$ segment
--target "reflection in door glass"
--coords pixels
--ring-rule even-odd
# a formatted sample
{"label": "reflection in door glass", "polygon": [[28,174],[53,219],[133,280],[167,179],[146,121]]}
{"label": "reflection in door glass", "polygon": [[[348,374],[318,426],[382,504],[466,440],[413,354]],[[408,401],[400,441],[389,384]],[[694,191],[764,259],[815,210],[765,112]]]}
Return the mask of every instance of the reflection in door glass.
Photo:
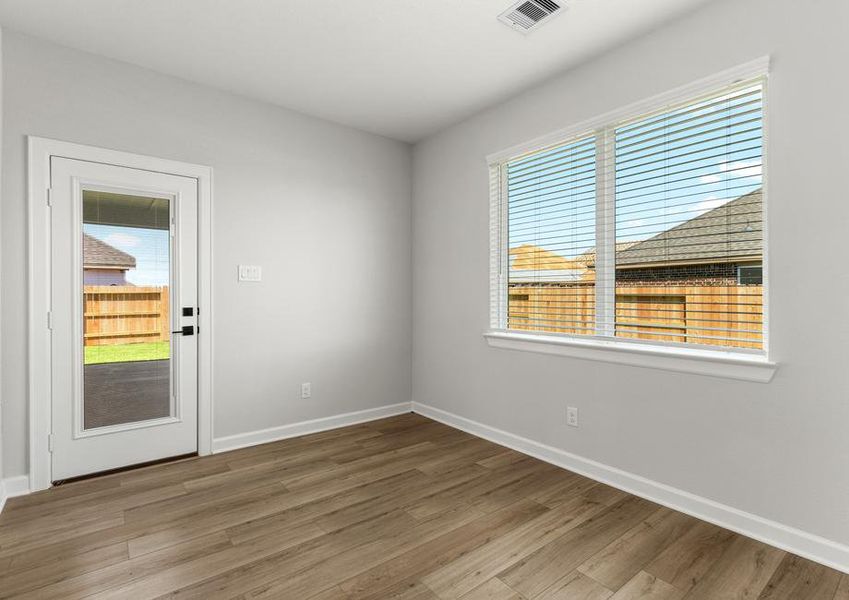
{"label": "reflection in door glass", "polygon": [[171,365],[169,293],[171,278],[170,243],[170,203],[168,199],[85,190],[83,194],[83,275],[83,339],[84,359],[83,418],[84,430],[161,418],[172,415],[170,375]]}

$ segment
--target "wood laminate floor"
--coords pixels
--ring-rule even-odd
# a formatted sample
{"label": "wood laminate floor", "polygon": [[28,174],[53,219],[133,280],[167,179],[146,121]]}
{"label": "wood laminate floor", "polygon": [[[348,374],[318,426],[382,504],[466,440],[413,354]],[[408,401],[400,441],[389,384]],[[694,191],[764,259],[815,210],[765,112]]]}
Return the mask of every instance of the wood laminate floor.
{"label": "wood laminate floor", "polygon": [[0,518],[0,598],[114,598],[138,600],[149,598],[246,599],[545,600],[723,600],[728,599],[849,600],[849,576],[418,416],[411,414],[290,440],[78,482],[9,501]]}

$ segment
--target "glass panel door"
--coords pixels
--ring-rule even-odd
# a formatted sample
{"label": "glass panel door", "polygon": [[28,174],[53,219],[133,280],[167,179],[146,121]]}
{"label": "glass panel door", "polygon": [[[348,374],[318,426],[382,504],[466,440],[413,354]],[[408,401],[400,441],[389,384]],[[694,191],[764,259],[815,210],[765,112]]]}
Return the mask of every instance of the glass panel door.
{"label": "glass panel door", "polygon": [[51,477],[55,481],[195,452],[198,447],[198,337],[197,333],[198,183],[196,178],[52,156],[50,206],[50,311],[49,315],[51,358]]}

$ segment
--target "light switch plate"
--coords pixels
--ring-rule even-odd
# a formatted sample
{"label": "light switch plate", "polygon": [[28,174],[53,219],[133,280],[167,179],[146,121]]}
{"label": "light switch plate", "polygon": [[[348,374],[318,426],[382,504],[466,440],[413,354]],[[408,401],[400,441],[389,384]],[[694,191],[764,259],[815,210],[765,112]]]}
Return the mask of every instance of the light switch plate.
{"label": "light switch plate", "polygon": [[250,265],[238,265],[238,280],[242,282],[259,282],[262,278],[262,269],[260,266]]}

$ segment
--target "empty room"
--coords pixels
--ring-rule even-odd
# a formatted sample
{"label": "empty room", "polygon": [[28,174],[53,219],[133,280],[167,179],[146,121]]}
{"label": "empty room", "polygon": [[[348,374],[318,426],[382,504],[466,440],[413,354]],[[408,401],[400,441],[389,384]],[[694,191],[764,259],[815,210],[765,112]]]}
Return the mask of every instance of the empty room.
{"label": "empty room", "polygon": [[0,599],[407,600],[849,600],[849,279],[840,265],[849,254],[849,195],[841,178],[849,168],[849,1],[833,0],[0,0]]}

